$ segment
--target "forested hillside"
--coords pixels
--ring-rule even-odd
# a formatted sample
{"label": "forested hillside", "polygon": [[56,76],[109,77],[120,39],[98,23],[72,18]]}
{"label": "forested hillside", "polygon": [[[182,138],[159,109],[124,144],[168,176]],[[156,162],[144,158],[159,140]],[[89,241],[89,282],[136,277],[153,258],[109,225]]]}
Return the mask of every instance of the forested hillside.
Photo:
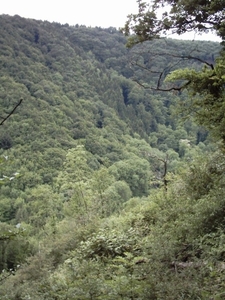
{"label": "forested hillside", "polygon": [[163,82],[164,78],[176,68],[200,70],[203,64],[214,65],[221,49],[218,43],[198,41],[182,41],[170,39],[159,39],[126,49],[127,38],[113,27],[107,29],[65,25],[2,15],[0,21],[0,117],[3,121],[22,98],[21,103],[0,128],[1,181],[0,206],[0,300],[105,299],[224,299],[224,241],[225,237],[224,198],[224,155],[219,144],[204,127],[196,124],[191,114],[183,120],[180,107],[189,100],[188,94],[179,90],[179,86],[172,90],[170,82]]}

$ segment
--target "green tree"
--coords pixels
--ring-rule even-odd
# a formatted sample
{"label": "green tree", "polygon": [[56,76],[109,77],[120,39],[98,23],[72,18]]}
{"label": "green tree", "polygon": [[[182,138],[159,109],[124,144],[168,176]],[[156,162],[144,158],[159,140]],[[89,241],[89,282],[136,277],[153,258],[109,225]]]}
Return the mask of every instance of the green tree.
{"label": "green tree", "polygon": [[187,1],[183,0],[154,0],[149,4],[142,0],[138,0],[139,12],[136,14],[129,15],[123,31],[127,36],[134,32],[135,35],[130,38],[128,45],[132,46],[137,43],[158,38],[164,34],[171,33],[181,34],[189,31],[204,32],[213,31],[224,40],[225,35],[224,9],[225,5],[224,0],[220,1],[216,0],[211,1],[209,0],[204,1],[198,0],[191,0]]}
{"label": "green tree", "polygon": [[77,147],[68,151],[64,165],[63,170],[59,173],[56,184],[58,191],[62,196],[63,200],[66,201],[65,206],[66,214],[72,215],[75,213],[83,214],[87,214],[89,209],[90,202],[91,188],[89,180],[93,171],[88,164],[88,159],[91,155],[82,145],[78,145]]}
{"label": "green tree", "polygon": [[109,168],[111,173],[114,175],[117,180],[124,181],[129,185],[130,189],[132,192],[133,196],[142,196],[147,195],[149,191],[150,179],[152,174],[151,173],[149,162],[145,159],[134,156],[134,157],[131,158],[126,160],[122,160],[114,164]]}
{"label": "green tree", "polygon": [[180,111],[184,116],[193,115],[199,124],[205,126],[217,139],[222,140],[223,145],[225,145],[225,75],[225,69],[224,65],[225,59],[225,55],[222,55],[217,61],[216,65],[211,67],[205,67],[199,72],[195,70],[191,69],[176,70],[167,77],[167,81],[175,81],[182,80],[187,87],[190,95],[190,97],[180,103]]}

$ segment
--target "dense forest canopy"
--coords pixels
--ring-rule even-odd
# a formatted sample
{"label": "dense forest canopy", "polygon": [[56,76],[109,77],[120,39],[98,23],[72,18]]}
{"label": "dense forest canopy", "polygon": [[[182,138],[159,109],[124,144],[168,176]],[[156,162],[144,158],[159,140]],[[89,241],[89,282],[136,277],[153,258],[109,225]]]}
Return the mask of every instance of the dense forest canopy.
{"label": "dense forest canopy", "polygon": [[[187,108],[193,101],[188,92],[182,89],[191,71],[196,82],[189,87],[203,90],[195,101],[200,113],[203,102],[210,111],[211,96],[217,99],[216,106],[220,115],[223,108],[224,94],[222,90],[216,94],[208,92],[209,84],[203,80],[208,76],[220,85],[224,78],[221,54],[222,46],[218,43],[198,41],[182,41],[170,39],[154,39],[128,49],[126,45],[129,40],[115,28],[92,28],[78,25],[72,26],[2,15],[0,19],[0,118],[4,121],[0,129],[1,178],[0,209],[0,298],[4,300],[29,299],[39,300],[92,299],[223,299],[224,294],[224,191],[224,155],[220,145],[222,125],[214,112],[211,116],[217,130],[207,127],[207,123],[198,119]],[[184,121],[180,118],[184,114],[183,105],[188,112]],[[202,71],[203,62],[206,68]]]}

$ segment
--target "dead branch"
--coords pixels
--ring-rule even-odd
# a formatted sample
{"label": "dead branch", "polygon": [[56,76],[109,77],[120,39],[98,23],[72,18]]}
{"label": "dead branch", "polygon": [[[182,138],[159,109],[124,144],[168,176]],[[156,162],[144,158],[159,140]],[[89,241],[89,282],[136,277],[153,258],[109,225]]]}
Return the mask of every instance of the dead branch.
{"label": "dead branch", "polygon": [[164,165],[162,177],[163,185],[165,189],[165,191],[167,191],[167,187],[168,181],[166,178],[167,173],[168,161],[168,155],[167,153],[165,159],[159,157],[155,155],[150,154],[152,153],[145,152],[145,154],[148,154],[146,155],[152,158],[156,158],[159,161],[163,162],[163,167]]}
{"label": "dead branch", "polygon": [[175,86],[168,88],[160,88],[157,83],[157,88],[149,86],[143,84],[137,80],[133,78],[132,80],[140,86],[145,89],[147,89],[155,91],[169,92],[173,91],[177,91],[179,92],[187,87],[191,82],[192,81],[189,81],[179,87],[175,87]]}
{"label": "dead branch", "polygon": [[[174,86],[169,88],[161,88],[162,84],[166,76],[171,72],[185,60],[194,60],[206,65],[214,70],[213,62],[208,61],[200,58],[197,54],[195,56],[194,53],[199,50],[195,48],[190,51],[186,55],[180,54],[174,54],[170,52],[166,51],[160,53],[152,52],[151,50],[147,50],[143,47],[141,50],[133,51],[130,56],[129,60],[131,69],[136,67],[146,72],[157,76],[156,81],[157,81],[155,86],[149,86],[146,82],[145,84],[141,83],[141,79],[133,78],[133,81],[139,84],[143,88],[156,91],[161,91],[166,92],[173,91],[177,91],[179,92],[185,88],[190,84],[190,81],[178,87]],[[167,66],[161,71],[153,70],[151,66],[151,61],[158,56],[175,58],[177,61],[172,64]],[[150,63],[150,67],[144,64],[139,62],[140,57],[143,57],[147,53],[149,57],[147,64]],[[135,69],[134,70],[135,73]]]}
{"label": "dead branch", "polygon": [[23,100],[24,99],[20,99],[19,101],[14,107],[11,112],[7,114],[7,116],[3,118],[3,119],[0,123],[0,125],[4,125],[3,124],[15,111],[21,104]]}

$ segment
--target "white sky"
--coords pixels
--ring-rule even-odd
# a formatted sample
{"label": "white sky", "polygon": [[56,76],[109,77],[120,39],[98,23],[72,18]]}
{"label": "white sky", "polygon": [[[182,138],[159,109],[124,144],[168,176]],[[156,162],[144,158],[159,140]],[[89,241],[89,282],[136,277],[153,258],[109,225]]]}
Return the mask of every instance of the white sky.
{"label": "white sky", "polygon": [[0,14],[19,15],[26,18],[31,18],[41,20],[47,20],[51,22],[55,21],[63,24],[67,23],[71,25],[79,24],[93,27],[98,26],[105,28],[112,26],[117,28],[122,27],[125,23],[127,15],[131,13],[136,13],[138,8],[136,0],[62,0],[39,0],[35,1],[29,0],[2,0],[0,6]]}
{"label": "white sky", "polygon": [[[89,26],[93,27],[97,26],[105,28],[112,26],[118,28],[123,27],[127,19],[127,15],[131,13],[137,13],[138,7],[136,0],[62,0],[12,0],[1,0],[0,9],[0,14],[7,14],[12,16],[16,14],[22,17],[40,20],[46,20],[52,22],[58,22],[62,24],[68,23],[70,25],[74,25],[76,24]],[[197,36],[192,33],[190,33],[184,37],[180,36],[177,38],[181,39],[182,38],[187,39],[219,41],[219,40],[215,35],[211,34],[201,36]]]}

